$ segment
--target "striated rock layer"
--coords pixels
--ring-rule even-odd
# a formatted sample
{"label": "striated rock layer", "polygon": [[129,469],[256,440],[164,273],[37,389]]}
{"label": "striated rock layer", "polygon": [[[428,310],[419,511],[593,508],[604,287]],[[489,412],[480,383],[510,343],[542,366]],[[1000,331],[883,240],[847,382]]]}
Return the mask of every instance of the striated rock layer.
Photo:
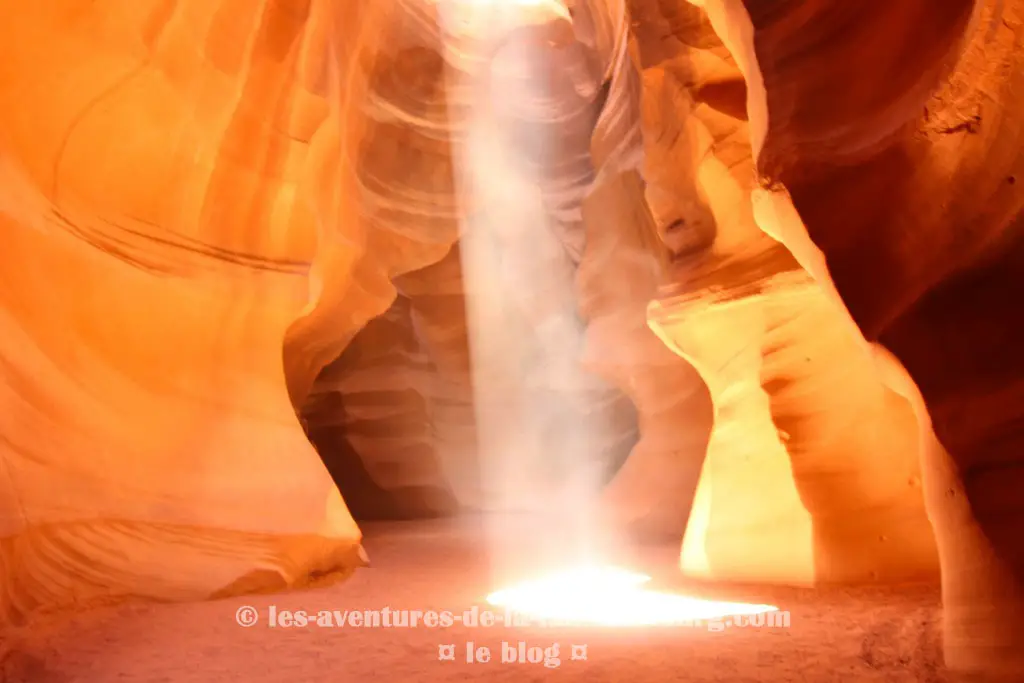
{"label": "striated rock layer", "polygon": [[[1024,649],[1024,557],[1021,550],[1021,472],[1017,434],[1024,398],[1024,367],[1015,340],[1022,330],[1012,297],[1021,291],[1024,258],[1023,195],[1015,188],[1024,160],[1021,150],[1024,6],[1017,1],[867,3],[852,12],[826,1],[807,3],[707,2],[712,21],[737,59],[749,87],[751,138],[760,173],[788,193],[752,193],[759,227],[779,239],[868,339],[879,342],[892,353],[877,351],[878,374],[894,392],[906,396],[917,417],[925,497],[938,544],[943,586],[945,657],[951,668],[973,675],[1019,680]],[[748,275],[734,279],[736,285],[756,279]]]}
{"label": "striated rock layer", "polygon": [[[353,169],[372,126],[362,110],[382,41],[402,45],[380,29],[395,10],[391,3],[273,2],[212,3],[184,0],[170,3],[56,2],[0,9],[0,230],[4,239],[0,293],[0,436],[0,621],[15,621],[32,612],[129,597],[189,599],[299,584],[320,573],[346,571],[359,564],[359,533],[334,485],[303,433],[289,401],[282,355],[293,397],[302,396],[312,379],[367,318],[391,305],[390,277],[441,259],[455,234],[419,220],[408,226],[370,210]],[[404,142],[387,129],[376,131],[375,149],[393,150]]]}
{"label": "striated rock layer", "polygon": [[629,531],[684,538],[679,566],[691,577],[785,583],[897,581],[942,574],[947,661],[959,670],[999,674],[1021,670],[1024,593],[1017,428],[1024,399],[1015,306],[1024,260],[1021,124],[1023,0],[864,2],[855,7],[832,0],[596,0],[572,3],[572,23],[544,8],[464,11],[422,0],[262,0],[80,3],[58,0],[0,9],[0,516],[0,624],[35,613],[130,597],[188,599],[291,586],[362,564],[353,517],[421,517],[507,504],[499,488],[545,500],[580,471],[599,471],[601,518]]}
{"label": "striated rock layer", "polygon": [[[660,281],[666,288],[647,316],[660,339],[695,367],[714,403],[714,422],[688,522],[681,559],[683,572],[703,578],[792,583],[894,581],[934,576],[937,566],[935,547],[924,509],[915,441],[917,437],[914,415],[901,396],[887,389],[874,371],[874,358],[859,332],[791,255],[759,227],[749,196],[757,186],[745,106],[746,90],[742,72],[702,11],[691,5],[635,0],[628,7],[636,49],[633,58],[640,77],[639,117],[642,124],[644,197],[666,254]],[[686,423],[673,425],[678,439],[700,422],[699,404],[695,404]],[[685,395],[687,383],[681,378],[663,390]]]}
{"label": "striated rock layer", "polygon": [[476,490],[475,440],[468,346],[458,250],[454,249],[438,264],[405,276],[399,286],[403,291],[385,314],[369,322],[337,360],[322,371],[302,411],[311,438],[356,519],[410,519],[452,514],[460,507],[459,491],[464,497]]}

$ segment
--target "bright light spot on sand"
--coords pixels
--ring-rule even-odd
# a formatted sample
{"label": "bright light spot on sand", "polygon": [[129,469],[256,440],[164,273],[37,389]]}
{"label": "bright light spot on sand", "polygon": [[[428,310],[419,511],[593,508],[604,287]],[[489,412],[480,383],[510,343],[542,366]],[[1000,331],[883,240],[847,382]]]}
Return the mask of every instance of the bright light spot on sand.
{"label": "bright light spot on sand", "polygon": [[486,598],[489,604],[518,612],[535,619],[598,626],[644,626],[680,624],[737,615],[752,615],[777,611],[776,606],[707,600],[645,589],[643,585],[650,581],[649,576],[611,567],[582,567],[524,583],[491,594]]}

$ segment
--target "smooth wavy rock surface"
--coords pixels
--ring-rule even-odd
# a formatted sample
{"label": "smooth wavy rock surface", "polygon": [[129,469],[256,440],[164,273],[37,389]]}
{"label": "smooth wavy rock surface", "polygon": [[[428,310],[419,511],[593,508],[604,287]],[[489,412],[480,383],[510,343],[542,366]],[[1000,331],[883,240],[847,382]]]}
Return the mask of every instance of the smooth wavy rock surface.
{"label": "smooth wavy rock surface", "polygon": [[[835,0],[598,0],[520,7],[405,0],[46,1],[0,9],[0,621],[127,598],[188,600],[292,586],[347,573],[365,561],[354,519],[436,516],[534,502],[594,517],[620,531],[683,539],[679,568],[704,579],[809,584],[943,578],[946,661],[959,670],[999,674],[1021,670],[1024,581],[1020,521],[1021,319],[1016,313],[1024,264],[1022,123],[1024,0],[839,2]],[[594,510],[560,494],[580,471],[593,473]]]}
{"label": "smooth wavy rock surface", "polygon": [[[404,230],[399,217],[382,217],[359,191],[361,179],[352,169],[372,125],[363,108],[375,68],[394,55],[380,54],[388,3],[359,7],[323,2],[184,2],[155,3],[53,2],[6,8],[0,21],[0,151],[0,218],[4,240],[0,313],[3,380],[0,390],[0,562],[3,568],[0,609],[5,621],[31,612],[134,596],[180,599],[297,585],[318,574],[357,567],[360,533],[294,415],[287,384],[297,396],[366,318],[390,306],[389,276],[441,259],[456,236],[420,221]],[[377,130],[376,149],[393,150],[401,141]]]}
{"label": "smooth wavy rock surface", "polygon": [[1024,556],[1021,552],[1021,474],[1019,429],[1024,369],[1016,342],[1023,322],[1010,298],[1020,290],[1024,259],[1023,196],[1016,184],[1024,164],[1021,150],[1024,6],[1016,0],[866,3],[854,9],[830,2],[715,2],[705,7],[742,68],[750,91],[748,108],[759,173],[775,187],[771,195],[755,193],[755,211],[761,228],[779,239],[866,336],[888,350],[876,352],[879,374],[894,392],[907,397],[917,417],[923,489],[941,560],[945,657],[950,667],[974,680],[1017,680],[1023,670]]}

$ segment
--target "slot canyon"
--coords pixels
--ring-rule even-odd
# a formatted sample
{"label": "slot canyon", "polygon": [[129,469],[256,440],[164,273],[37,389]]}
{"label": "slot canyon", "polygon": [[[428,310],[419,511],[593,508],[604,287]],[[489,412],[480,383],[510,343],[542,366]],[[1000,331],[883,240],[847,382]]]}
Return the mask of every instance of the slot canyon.
{"label": "slot canyon", "polygon": [[[9,0],[0,12],[0,683],[264,683],[390,680],[970,683],[1024,682],[1024,324],[1024,108],[1024,0]],[[479,625],[465,615],[493,608],[538,617],[531,623]],[[383,609],[420,615],[424,624],[355,625]],[[661,617],[690,598],[709,611],[687,626]],[[659,592],[601,581],[621,570]],[[569,577],[542,590],[544,576]]]}

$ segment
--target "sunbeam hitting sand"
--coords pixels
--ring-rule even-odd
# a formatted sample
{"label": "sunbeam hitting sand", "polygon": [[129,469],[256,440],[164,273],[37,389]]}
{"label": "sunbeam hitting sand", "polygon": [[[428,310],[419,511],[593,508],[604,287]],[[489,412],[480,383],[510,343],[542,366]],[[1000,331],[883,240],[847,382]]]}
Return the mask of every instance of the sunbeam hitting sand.
{"label": "sunbeam hitting sand", "polygon": [[[547,528],[559,526],[565,565],[583,562],[582,552],[595,550],[596,505],[604,473],[601,445],[608,442],[603,410],[613,389],[585,371],[582,362],[586,325],[580,315],[575,286],[581,251],[571,248],[581,229],[581,204],[595,178],[589,147],[602,102],[595,98],[603,73],[592,72],[597,63],[565,48],[564,36],[573,34],[566,6],[558,2],[454,2],[443,5],[441,28],[448,31],[452,53],[469,56],[470,62],[453,61],[449,69],[449,87],[470,93],[461,117],[462,143],[452,161],[466,217],[461,253],[467,305],[468,340],[473,365],[482,506],[494,511],[491,551],[498,566],[508,553],[528,553]],[[533,514],[538,525],[525,534],[506,534],[501,512]]]}
{"label": "sunbeam hitting sand", "polygon": [[7,0],[0,16],[0,683],[164,683],[502,680],[871,683],[1021,682],[1024,658],[1024,314],[1019,316],[1024,250],[1024,0]]}
{"label": "sunbeam hitting sand", "polygon": [[561,624],[621,627],[691,625],[695,622],[737,615],[754,615],[778,610],[775,606],[699,599],[666,592],[654,591],[643,586],[651,580],[649,576],[613,567],[585,566],[559,572],[493,592],[487,598],[488,603],[536,618]]}

